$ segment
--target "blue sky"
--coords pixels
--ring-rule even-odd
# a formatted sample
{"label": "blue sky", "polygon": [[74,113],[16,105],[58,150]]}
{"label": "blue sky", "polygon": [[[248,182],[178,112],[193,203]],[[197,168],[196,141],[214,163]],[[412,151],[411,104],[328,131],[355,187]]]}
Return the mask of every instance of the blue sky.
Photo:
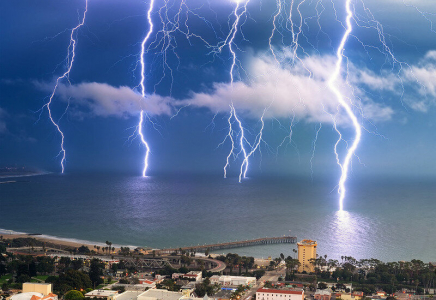
{"label": "blue sky", "polygon": [[[140,108],[148,110],[154,125],[147,121],[144,130],[151,149],[149,174],[180,172],[203,172],[221,174],[232,144],[225,139],[228,129],[229,104],[232,100],[247,132],[247,143],[253,144],[261,128],[260,117],[265,116],[264,141],[250,159],[249,176],[289,174],[337,177],[340,173],[333,150],[339,134],[334,130],[331,115],[338,111],[337,100],[326,85],[335,65],[335,51],[345,30],[344,1],[294,1],[290,23],[290,1],[250,0],[234,41],[238,61],[234,74],[235,82],[230,86],[231,54],[224,42],[231,29],[236,1],[184,1],[179,30],[164,33],[161,18],[167,27],[174,22],[181,1],[171,0],[167,11],[163,5],[165,1],[156,0],[152,16],[155,26],[145,57],[147,99],[142,99],[139,92],[140,68],[138,62],[141,42],[149,29],[146,17],[149,1],[114,1],[90,0],[85,23],[76,33],[77,44],[75,60],[70,75],[70,82],[63,80],[53,100],[53,114],[65,135],[66,171],[121,171],[140,175],[145,151],[135,133]],[[399,175],[436,176],[435,136],[436,64],[436,5],[427,0],[372,1],[351,1],[354,14],[352,35],[347,42],[344,53],[346,58],[338,85],[364,128],[362,139],[352,163],[352,176]],[[0,5],[0,166],[22,165],[55,172],[60,172],[60,137],[43,107],[54,86],[56,78],[65,72],[67,51],[71,29],[77,25],[84,12],[85,1],[19,1],[2,1]],[[338,148],[341,159],[355,135],[349,119],[340,109],[336,119],[344,139]],[[230,161],[229,175],[238,176],[242,158],[241,154]],[[277,28],[269,46],[274,20]],[[300,35],[299,31],[300,13],[303,19]],[[277,3],[283,4],[279,15]]]}

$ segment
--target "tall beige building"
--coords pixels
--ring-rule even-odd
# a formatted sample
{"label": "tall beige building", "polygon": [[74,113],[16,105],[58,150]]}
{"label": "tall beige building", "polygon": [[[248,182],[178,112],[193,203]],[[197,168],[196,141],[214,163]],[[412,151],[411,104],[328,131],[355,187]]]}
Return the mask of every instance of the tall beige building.
{"label": "tall beige building", "polygon": [[317,245],[316,241],[308,240],[307,239],[301,241],[297,243],[298,249],[298,259],[300,263],[300,265],[298,271],[301,272],[305,271],[309,273],[314,271],[314,266],[310,262],[311,259],[316,259],[316,249]]}
{"label": "tall beige building", "polygon": [[52,284],[48,283],[35,283],[27,282],[22,284],[22,291],[23,293],[34,292],[40,293],[46,296],[52,293]]}

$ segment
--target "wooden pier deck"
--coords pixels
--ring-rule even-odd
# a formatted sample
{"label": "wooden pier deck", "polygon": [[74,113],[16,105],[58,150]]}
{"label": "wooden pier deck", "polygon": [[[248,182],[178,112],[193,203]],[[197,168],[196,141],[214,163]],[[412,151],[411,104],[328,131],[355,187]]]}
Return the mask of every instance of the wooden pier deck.
{"label": "wooden pier deck", "polygon": [[192,251],[199,252],[203,252],[207,250],[211,251],[225,249],[263,245],[274,244],[283,244],[287,243],[289,244],[293,244],[297,242],[297,238],[292,236],[284,236],[282,237],[270,237],[239,241],[222,243],[205,245],[201,245],[186,247],[176,248],[172,248],[164,249],[156,251],[157,254],[166,254],[177,253],[181,251],[189,252]]}

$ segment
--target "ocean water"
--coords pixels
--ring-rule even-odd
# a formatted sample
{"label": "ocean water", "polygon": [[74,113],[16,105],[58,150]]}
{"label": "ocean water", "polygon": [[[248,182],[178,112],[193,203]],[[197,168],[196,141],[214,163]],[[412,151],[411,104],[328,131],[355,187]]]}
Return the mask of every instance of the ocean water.
{"label": "ocean water", "polygon": [[[385,261],[420,259],[426,262],[436,260],[436,180],[394,179],[355,180],[349,182],[344,212],[339,213],[334,181],[296,178],[250,178],[239,184],[236,178],[227,179],[211,176],[159,176],[146,178],[124,175],[92,174],[80,174],[62,175],[49,174],[19,178],[2,178],[0,182],[16,181],[0,184],[0,229],[6,237],[8,230],[31,233],[40,233],[61,238],[89,241],[95,244],[108,240],[117,245],[149,246],[155,248],[178,247],[293,234],[299,239],[312,239],[318,241],[318,254],[338,259],[342,256],[352,256],[356,258],[375,258]],[[295,245],[283,244],[232,249],[224,252],[231,252],[258,257],[278,257],[280,253],[292,256]]]}

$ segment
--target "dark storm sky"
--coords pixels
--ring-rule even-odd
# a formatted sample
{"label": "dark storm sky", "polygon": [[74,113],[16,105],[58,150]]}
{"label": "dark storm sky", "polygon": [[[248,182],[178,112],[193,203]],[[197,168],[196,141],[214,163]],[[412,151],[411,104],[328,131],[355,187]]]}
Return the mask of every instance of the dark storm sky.
{"label": "dark storm sky", "polygon": [[[145,132],[151,147],[150,173],[193,172],[221,173],[230,147],[228,140],[220,146],[226,135],[229,97],[233,100],[247,130],[249,142],[253,142],[260,128],[260,115],[267,108],[264,137],[265,142],[250,160],[250,176],[288,174],[339,175],[333,150],[337,137],[328,114],[323,113],[335,106],[335,99],[328,93],[325,83],[333,67],[335,50],[344,31],[342,24],[345,14],[343,1],[308,1],[300,6],[304,20],[297,53],[302,62],[292,62],[292,34],[289,23],[289,1],[283,1],[283,10],[276,20],[278,29],[272,40],[272,46],[280,61],[277,65],[268,46],[278,2],[269,0],[252,0],[247,4],[248,12],[235,39],[239,63],[235,73],[237,86],[229,88],[231,57],[227,46],[213,54],[229,33],[235,1],[185,1],[191,10],[187,23],[193,36],[188,40],[184,34],[187,30],[182,23],[180,30],[169,33],[170,40],[163,39],[161,21],[163,1],[157,0],[152,17],[156,26],[145,58],[147,66],[146,89],[150,97],[146,106],[156,126],[146,123]],[[348,76],[342,73],[341,88],[354,105],[354,109],[365,129],[353,166],[353,175],[436,175],[435,132],[436,66],[436,35],[431,21],[436,21],[436,4],[420,1],[363,1],[374,17],[365,12],[361,1],[354,1],[353,32],[345,48]],[[64,132],[67,155],[66,171],[119,171],[141,174],[144,150],[135,134],[138,117],[140,68],[138,64],[140,44],[148,29],[146,14],[149,1],[90,0],[85,25],[78,30],[76,56],[70,76],[70,84],[65,79],[53,102],[53,114]],[[0,2],[0,166],[26,166],[54,172],[60,172],[58,152],[60,137],[48,118],[47,109],[41,109],[48,99],[56,78],[65,71],[67,50],[71,29],[77,25],[84,11],[85,1],[47,0],[42,1],[17,0]],[[354,135],[348,119],[339,117],[345,139],[351,142]],[[172,0],[168,12],[169,19],[174,21],[180,2]],[[240,156],[231,162],[230,174],[237,175],[242,160]],[[380,21],[389,51],[380,43],[376,20]],[[292,118],[294,122],[291,145],[287,142],[277,148],[288,135]],[[295,6],[293,12],[294,30],[298,30],[299,17]],[[315,147],[313,142],[320,124],[322,125]],[[309,68],[313,75],[309,76],[305,69]]]}

